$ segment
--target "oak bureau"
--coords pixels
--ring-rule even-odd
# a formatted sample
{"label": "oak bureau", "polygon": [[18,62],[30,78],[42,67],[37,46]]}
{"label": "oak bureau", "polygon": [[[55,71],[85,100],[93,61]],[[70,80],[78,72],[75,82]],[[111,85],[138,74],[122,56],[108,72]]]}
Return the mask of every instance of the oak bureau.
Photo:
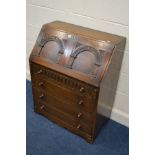
{"label": "oak bureau", "polygon": [[50,120],[80,136],[86,139],[89,143],[93,143],[94,140],[101,127],[110,116],[116,91],[123,54],[126,39],[123,37],[78,26],[58,21],[57,21],[43,25],[35,44],[29,59],[32,84],[32,88],[34,104],[34,111],[46,117]]}

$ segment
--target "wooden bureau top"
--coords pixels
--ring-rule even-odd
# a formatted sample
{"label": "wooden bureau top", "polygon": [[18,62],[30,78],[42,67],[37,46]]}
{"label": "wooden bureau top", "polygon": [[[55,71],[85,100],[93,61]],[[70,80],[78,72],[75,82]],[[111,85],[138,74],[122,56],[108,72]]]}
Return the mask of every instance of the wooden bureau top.
{"label": "wooden bureau top", "polygon": [[111,34],[104,32],[87,28],[80,26],[79,26],[72,24],[59,21],[54,21],[56,22],[49,23],[45,25],[53,29],[60,30],[61,30],[75,34],[85,36],[88,38],[92,38],[96,40],[105,41],[110,41],[114,44],[116,45],[120,43],[121,41],[125,39],[126,38],[117,35]]}
{"label": "wooden bureau top", "polygon": [[30,63],[32,62],[41,65],[70,77],[81,81],[93,86],[98,87],[104,76],[106,72],[111,60],[114,53],[119,50],[123,51],[125,44],[125,38],[123,37],[107,33],[78,26],[58,21],[57,21],[43,25],[31,54],[30,59]]}

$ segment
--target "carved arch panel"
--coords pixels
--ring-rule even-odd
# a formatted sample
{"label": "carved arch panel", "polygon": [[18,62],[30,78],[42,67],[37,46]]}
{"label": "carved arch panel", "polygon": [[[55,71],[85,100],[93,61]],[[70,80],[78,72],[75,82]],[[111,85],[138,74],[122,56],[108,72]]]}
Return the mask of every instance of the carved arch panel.
{"label": "carved arch panel", "polygon": [[42,39],[39,45],[41,46],[40,53],[39,51],[39,56],[40,56],[53,61],[57,63],[58,63],[61,56],[64,52],[64,45],[62,40],[55,36],[51,36],[51,37],[46,39]]}
{"label": "carved arch panel", "polygon": [[70,56],[70,59],[68,65],[67,63],[67,67],[86,73],[86,74],[95,75],[98,68],[99,67],[101,66],[101,58],[100,51],[98,51],[94,48],[90,46],[84,45],[80,45],[82,46],[77,47],[72,53]]}

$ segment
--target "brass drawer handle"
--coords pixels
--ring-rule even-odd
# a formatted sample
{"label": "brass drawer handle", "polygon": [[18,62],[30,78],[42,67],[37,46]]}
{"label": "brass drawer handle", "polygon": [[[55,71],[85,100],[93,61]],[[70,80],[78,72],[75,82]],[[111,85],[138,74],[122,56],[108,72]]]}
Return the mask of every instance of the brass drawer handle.
{"label": "brass drawer handle", "polygon": [[83,103],[83,100],[81,100],[77,103],[80,105],[84,104]]}
{"label": "brass drawer handle", "polygon": [[43,82],[38,82],[40,83],[37,85],[42,86],[45,84]]}
{"label": "brass drawer handle", "polygon": [[44,94],[41,94],[39,97],[41,100],[44,96]]}
{"label": "brass drawer handle", "polygon": [[40,69],[39,71],[34,74],[41,74],[43,71]]}
{"label": "brass drawer handle", "polygon": [[85,87],[81,87],[80,90],[81,93],[83,93],[85,89],[83,88]]}
{"label": "brass drawer handle", "polygon": [[81,125],[79,123],[76,128],[79,129],[80,129]]}
{"label": "brass drawer handle", "polygon": [[79,119],[82,115],[82,113],[80,111],[77,116]]}
{"label": "brass drawer handle", "polygon": [[43,105],[39,108],[42,110],[46,109],[45,108],[45,106]]}

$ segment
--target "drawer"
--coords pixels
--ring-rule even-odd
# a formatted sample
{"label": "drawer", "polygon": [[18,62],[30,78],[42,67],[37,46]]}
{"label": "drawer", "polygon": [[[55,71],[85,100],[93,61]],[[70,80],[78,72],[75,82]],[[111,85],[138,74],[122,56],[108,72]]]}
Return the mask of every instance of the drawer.
{"label": "drawer", "polygon": [[[78,107],[83,109],[87,112],[91,112],[92,113],[94,112],[96,108],[95,108],[96,106],[92,99],[90,95],[81,96],[73,92],[75,91],[69,88],[66,88],[56,83],[49,81],[48,79],[39,77],[35,78],[32,77],[32,83],[34,87],[42,91],[47,92],[53,97],[57,98],[62,101],[64,101],[69,104],[73,104],[70,106],[73,106]],[[50,102],[50,99],[49,100]]]}
{"label": "drawer", "polygon": [[82,107],[79,107],[82,105],[76,106],[73,104],[67,104],[69,103],[65,100],[61,100],[60,98],[56,98],[56,97],[52,95],[47,92],[34,88],[33,90],[35,100],[39,102],[45,102],[50,107],[54,107],[62,111],[67,114],[69,114],[72,118],[77,119],[80,121],[84,122],[87,126],[92,126],[94,117],[95,117],[95,113],[89,113],[84,111]]}
{"label": "drawer", "polygon": [[68,125],[69,126],[73,127],[78,130],[81,131],[82,131],[88,134],[92,134],[92,128],[87,126],[84,122],[78,121],[80,120],[73,118],[75,117],[72,117],[66,113],[65,113],[62,111],[58,109],[57,109],[54,107],[49,106],[47,103],[43,102],[37,102],[37,109],[39,109],[39,113],[50,119],[55,121],[57,123],[61,125],[62,125],[62,121]]}

